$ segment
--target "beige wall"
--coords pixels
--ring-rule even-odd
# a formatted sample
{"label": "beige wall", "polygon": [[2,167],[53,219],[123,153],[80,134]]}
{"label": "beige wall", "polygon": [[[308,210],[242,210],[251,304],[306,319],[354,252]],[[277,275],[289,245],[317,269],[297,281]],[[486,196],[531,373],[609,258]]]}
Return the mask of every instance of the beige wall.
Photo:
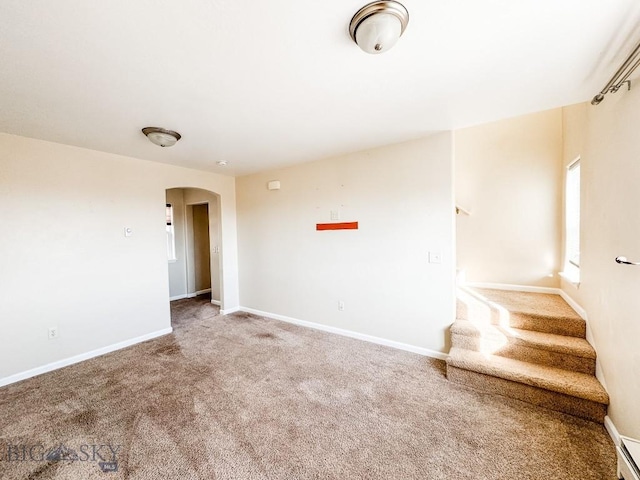
{"label": "beige wall", "polygon": [[605,383],[611,397],[609,414],[620,433],[640,439],[640,410],[637,405],[640,394],[640,285],[640,267],[621,266],[614,262],[615,256],[624,255],[633,260],[640,261],[640,223],[637,218],[640,200],[640,136],[637,129],[640,124],[640,88],[609,95],[598,107],[585,104],[564,108],[565,147],[564,152],[565,165],[581,155],[581,253],[580,284],[578,289],[567,281],[562,281],[562,288],[586,310]]}
{"label": "beige wall", "polygon": [[562,130],[562,111],[557,109],[455,131],[455,194],[458,205],[470,211],[472,215],[457,214],[457,268],[465,271],[467,281],[551,287],[559,286],[558,272],[561,268]]}
{"label": "beige wall", "polygon": [[[245,307],[357,332],[440,352],[446,351],[446,332],[454,317],[454,277],[452,166],[452,133],[442,133],[420,140],[238,178],[237,191],[241,303]],[[331,210],[340,211],[340,222],[359,221],[359,230],[316,232],[315,224],[331,222]],[[428,264],[428,251],[442,252],[442,264]],[[266,183],[271,180],[281,180],[281,190],[269,191]],[[338,311],[338,301],[344,301],[344,311]]]}
{"label": "beige wall", "polygon": [[[165,329],[170,326],[165,223],[166,188],[190,186],[214,191],[220,194],[225,269],[223,302],[226,309],[238,306],[235,200],[235,180],[229,177],[0,133],[0,217],[2,224],[0,247],[4,253],[0,277],[0,316],[3,328],[0,337],[0,380],[28,370]],[[48,328],[58,326],[59,339],[48,340]],[[123,232],[125,226],[133,229],[133,236],[126,238]]]}

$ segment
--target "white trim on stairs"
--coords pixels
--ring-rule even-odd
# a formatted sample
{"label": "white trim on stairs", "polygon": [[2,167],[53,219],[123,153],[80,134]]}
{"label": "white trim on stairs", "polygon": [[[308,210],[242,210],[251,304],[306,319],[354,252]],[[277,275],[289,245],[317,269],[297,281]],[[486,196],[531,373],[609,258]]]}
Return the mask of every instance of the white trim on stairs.
{"label": "white trim on stairs", "polygon": [[620,446],[620,435],[615,425],[609,416],[607,415],[604,420],[604,426],[616,446]]}
{"label": "white trim on stairs", "polygon": [[585,310],[571,297],[563,290],[559,289],[559,295],[564,299],[566,303],[570,305],[578,315],[586,321],[587,319],[587,314]]}
{"label": "white trim on stairs", "polygon": [[399,342],[339,328],[294,318],[241,306],[239,310],[245,312],[305,327],[369,342],[394,348],[441,360],[446,360],[448,355],[444,353]]}
{"label": "white trim on stairs", "polygon": [[14,383],[45,373],[87,360],[118,350],[140,343],[162,336],[172,333],[173,329],[170,327],[165,329],[160,330],[143,335],[87,352],[70,357],[38,367],[6,377],[0,379],[0,387]]}

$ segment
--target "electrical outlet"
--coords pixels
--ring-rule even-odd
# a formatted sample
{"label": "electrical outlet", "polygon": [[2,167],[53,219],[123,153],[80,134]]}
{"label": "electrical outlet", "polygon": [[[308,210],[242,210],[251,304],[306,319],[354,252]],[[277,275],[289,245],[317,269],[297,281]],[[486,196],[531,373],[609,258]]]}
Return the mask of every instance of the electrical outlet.
{"label": "electrical outlet", "polygon": [[58,327],[50,327],[48,331],[48,337],[50,340],[53,339],[57,339],[59,335],[58,332]]}
{"label": "electrical outlet", "polygon": [[340,311],[344,311],[345,307],[345,305],[344,301],[339,301],[338,304],[338,310]]}

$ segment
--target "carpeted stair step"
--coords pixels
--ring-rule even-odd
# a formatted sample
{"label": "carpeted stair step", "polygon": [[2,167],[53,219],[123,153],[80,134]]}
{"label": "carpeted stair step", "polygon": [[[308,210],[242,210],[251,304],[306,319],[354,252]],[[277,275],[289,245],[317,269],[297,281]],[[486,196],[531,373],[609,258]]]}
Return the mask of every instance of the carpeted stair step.
{"label": "carpeted stair step", "polygon": [[596,353],[592,346],[584,339],[580,338],[512,328],[505,328],[498,325],[479,323],[466,320],[458,320],[451,326],[451,336],[452,346],[514,359],[532,363],[554,367],[587,374],[595,375]]}
{"label": "carpeted stair step", "polygon": [[454,347],[450,352],[447,362],[447,377],[451,380],[488,393],[500,394],[554,410],[603,423],[609,401],[608,394],[594,376],[502,357]]}
{"label": "carpeted stair step", "polygon": [[586,323],[558,294],[535,293],[462,287],[458,289],[457,302],[457,319],[479,321],[514,328],[582,338],[586,337]]}

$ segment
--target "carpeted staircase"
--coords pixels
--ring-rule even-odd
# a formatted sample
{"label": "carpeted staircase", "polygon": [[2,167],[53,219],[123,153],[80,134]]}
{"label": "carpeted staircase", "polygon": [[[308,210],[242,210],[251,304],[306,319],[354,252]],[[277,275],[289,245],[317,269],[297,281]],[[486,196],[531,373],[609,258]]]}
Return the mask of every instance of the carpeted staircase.
{"label": "carpeted staircase", "polygon": [[458,291],[457,306],[457,319],[451,328],[452,347],[447,362],[447,378],[486,392],[500,394],[548,408],[598,422],[603,422],[609,400],[608,394],[595,377],[596,352],[586,340],[586,322],[558,295],[460,287]]}

